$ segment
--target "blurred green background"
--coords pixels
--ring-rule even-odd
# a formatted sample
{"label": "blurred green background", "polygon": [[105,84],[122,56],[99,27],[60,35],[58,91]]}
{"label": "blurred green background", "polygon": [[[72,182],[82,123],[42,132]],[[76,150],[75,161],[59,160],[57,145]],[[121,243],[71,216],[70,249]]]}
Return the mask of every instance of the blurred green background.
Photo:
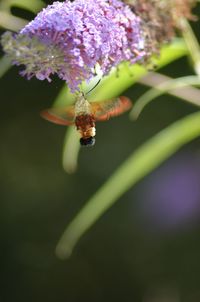
{"label": "blurred green background", "polygon": [[[200,301],[200,172],[200,141],[196,140],[183,148],[121,198],[93,227],[81,240],[70,258],[64,261],[57,259],[54,252],[58,239],[66,226],[89,198],[108,178],[117,167],[121,163],[138,147],[149,138],[176,120],[198,109],[168,95],[158,98],[148,106],[136,122],[131,122],[126,114],[110,121],[97,124],[97,140],[94,148],[81,149],[78,171],[72,175],[68,175],[62,170],[61,156],[65,127],[54,125],[41,119],[38,112],[51,106],[64,83],[55,78],[51,84],[34,79],[28,81],[18,75],[19,68],[14,67],[0,80],[1,117],[0,138],[0,162],[1,172],[0,176],[1,256],[1,279],[0,302],[17,301],[74,302],[85,301],[89,302],[106,301],[176,302],[183,301],[193,302]],[[186,75],[193,72],[186,57],[161,70],[167,75],[174,77]],[[147,89],[138,83],[124,93],[134,101]],[[33,17],[30,13],[17,11],[18,15],[22,15],[29,19]],[[197,30],[199,25],[195,24]]]}

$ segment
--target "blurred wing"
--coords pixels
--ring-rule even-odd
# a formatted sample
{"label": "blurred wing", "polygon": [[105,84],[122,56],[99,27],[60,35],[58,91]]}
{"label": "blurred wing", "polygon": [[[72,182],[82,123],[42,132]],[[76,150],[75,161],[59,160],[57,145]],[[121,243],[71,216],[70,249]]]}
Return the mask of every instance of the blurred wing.
{"label": "blurred wing", "polygon": [[67,106],[69,107],[61,108],[52,108],[45,110],[41,112],[41,116],[45,119],[53,123],[61,125],[72,125],[74,122],[75,113],[74,110],[74,106]]}
{"label": "blurred wing", "polygon": [[96,121],[102,121],[107,120],[111,117],[113,117],[119,115],[128,110],[132,107],[132,103],[129,98],[125,97],[126,96],[122,96],[117,98],[100,102],[92,102],[90,103],[92,111],[92,113],[94,116]]}

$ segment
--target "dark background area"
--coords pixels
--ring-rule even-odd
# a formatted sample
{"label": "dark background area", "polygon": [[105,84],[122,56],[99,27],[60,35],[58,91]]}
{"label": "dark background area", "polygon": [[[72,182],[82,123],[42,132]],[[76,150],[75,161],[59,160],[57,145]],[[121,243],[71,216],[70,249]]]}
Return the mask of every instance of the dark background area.
{"label": "dark background area", "polygon": [[[60,301],[78,302],[83,301],[91,302],[106,301],[176,302],[183,301],[200,302],[200,140],[195,141],[182,149],[123,196],[93,227],[81,240],[69,260],[63,261],[57,259],[54,252],[57,241],[66,226],[87,200],[108,178],[114,171],[135,149],[152,136],[178,119],[198,109],[168,95],[158,98],[146,108],[137,122],[130,122],[127,114],[97,126],[97,141],[95,147],[81,150],[78,171],[72,175],[68,175],[63,171],[61,163],[61,153],[66,127],[57,126],[42,120],[39,115],[40,110],[51,106],[63,83],[55,78],[51,84],[34,79],[28,81],[18,75],[19,68],[13,67],[0,81],[1,116],[0,139],[0,216],[1,220],[0,237],[1,246],[0,253],[1,282],[0,293],[0,301],[4,302],[43,301],[47,302]],[[187,59],[183,58],[162,70],[165,74],[175,77],[193,73]],[[138,84],[124,93],[134,101],[147,89]],[[26,15],[31,19],[32,15]]]}

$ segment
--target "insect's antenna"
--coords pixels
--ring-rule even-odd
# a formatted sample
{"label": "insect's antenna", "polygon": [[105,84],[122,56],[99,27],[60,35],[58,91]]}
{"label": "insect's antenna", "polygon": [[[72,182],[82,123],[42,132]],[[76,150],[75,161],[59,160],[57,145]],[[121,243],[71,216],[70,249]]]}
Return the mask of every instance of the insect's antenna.
{"label": "insect's antenna", "polygon": [[88,94],[97,87],[98,83],[99,84],[101,80],[100,78],[97,83],[85,94],[87,95]]}

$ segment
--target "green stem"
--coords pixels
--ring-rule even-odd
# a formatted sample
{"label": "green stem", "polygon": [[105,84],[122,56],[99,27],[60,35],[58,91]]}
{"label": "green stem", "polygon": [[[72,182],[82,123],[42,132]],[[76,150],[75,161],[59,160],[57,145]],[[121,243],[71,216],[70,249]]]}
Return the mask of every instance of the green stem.
{"label": "green stem", "polygon": [[[191,85],[198,86],[200,86],[200,77],[198,76],[187,76],[175,79],[172,79],[168,77],[164,76],[167,80],[166,80],[158,85],[157,85],[151,89],[150,89],[139,98],[138,99],[133,107],[133,108],[130,113],[131,120],[132,119],[137,119],[140,114],[145,107],[152,101],[156,98],[160,96],[165,93],[169,93],[182,99],[187,102],[194,104],[192,105],[200,106],[200,90],[191,87]],[[159,74],[152,73],[150,77],[151,82],[154,78],[159,81]],[[183,90],[179,91],[180,88],[186,88]],[[161,75],[160,74],[161,78],[163,78],[163,75]],[[145,83],[144,79],[143,81],[143,85]]]}
{"label": "green stem", "polygon": [[45,6],[45,3],[43,1],[39,0],[29,1],[31,0],[1,0],[0,6],[0,10],[5,12],[10,13],[10,11],[11,7],[16,6],[14,7],[19,7],[25,9],[34,13],[36,13],[40,10]]}
{"label": "green stem", "polygon": [[187,19],[182,18],[179,22],[180,22],[180,26],[182,30],[182,35],[188,48],[189,52],[193,62],[195,71],[197,75],[200,75],[200,47],[197,39]]}
{"label": "green stem", "polygon": [[146,175],[148,174],[185,144],[196,138],[200,135],[200,112],[197,112],[186,117],[176,122],[156,135],[137,150],[123,163],[109,179],[91,198],[83,208],[72,221],[67,228],[59,241],[56,250],[57,257],[64,259],[70,256],[74,247],[83,235],[123,194]]}
{"label": "green stem", "polygon": [[75,172],[77,168],[78,163],[78,155],[80,147],[80,142],[79,142],[77,130],[76,131],[75,127],[71,126],[66,133],[66,134],[63,151],[63,167],[66,172],[70,174]]}
{"label": "green stem", "polygon": [[28,21],[25,20],[21,18],[13,16],[12,14],[5,12],[1,12],[0,10],[0,27],[2,27],[9,30],[17,32],[26,25]]}
{"label": "green stem", "polygon": [[8,71],[11,66],[11,64],[10,59],[5,56],[3,56],[2,58],[1,56],[0,63],[0,78]]}

